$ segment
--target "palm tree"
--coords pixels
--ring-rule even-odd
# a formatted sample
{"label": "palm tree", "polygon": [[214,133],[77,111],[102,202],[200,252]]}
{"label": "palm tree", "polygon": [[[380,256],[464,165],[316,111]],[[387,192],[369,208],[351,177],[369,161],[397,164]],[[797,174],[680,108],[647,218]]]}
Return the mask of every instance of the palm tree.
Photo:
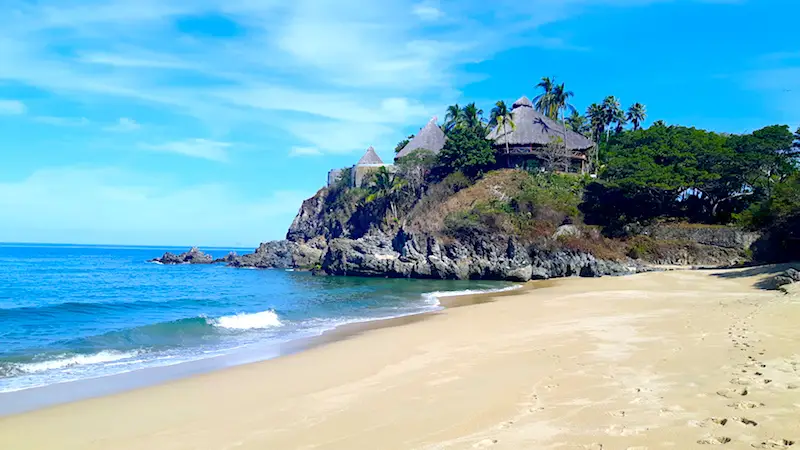
{"label": "palm tree", "polygon": [[507,106],[503,100],[498,100],[495,104],[491,111],[489,126],[493,126],[498,125],[498,117],[509,115],[509,111]]}
{"label": "palm tree", "polygon": [[624,132],[624,127],[627,123],[626,115],[624,111],[620,109],[617,112],[617,114],[614,120],[616,124],[615,131],[618,134]]}
{"label": "palm tree", "polygon": [[579,113],[577,110],[572,110],[571,114],[566,120],[567,125],[569,125],[570,129],[575,132],[586,135],[588,128],[587,118]]}
{"label": "palm tree", "polygon": [[599,143],[605,131],[606,126],[605,111],[602,105],[594,103],[587,108],[586,116],[589,118],[593,139],[595,143],[594,148],[594,153],[591,162],[595,175],[599,167]]}
{"label": "palm tree", "polygon": [[510,113],[505,113],[507,114],[498,116],[496,120],[497,126],[501,128],[503,132],[503,136],[506,137],[506,143],[505,141],[506,150],[506,154],[510,153],[509,148],[509,143],[507,137],[506,132],[507,127],[511,129],[512,131],[516,130],[516,125],[513,121],[512,117]]}
{"label": "palm tree", "polygon": [[555,119],[556,112],[553,107],[552,94],[555,87],[555,77],[543,77],[540,82],[536,86],[536,88],[541,88],[544,92],[536,97],[534,100],[535,109],[541,113],[551,118]]}
{"label": "palm tree", "polygon": [[635,131],[639,129],[641,124],[647,118],[646,107],[642,104],[637,102],[632,105],[628,110],[627,115],[627,120],[633,124],[633,130]]}
{"label": "palm tree", "polygon": [[464,117],[462,108],[458,104],[454,104],[447,108],[447,112],[445,117],[445,121],[444,125],[445,131],[449,131],[457,127],[462,124]]}
{"label": "palm tree", "polygon": [[586,116],[589,120],[592,131],[592,137],[595,142],[599,142],[605,131],[605,112],[603,108],[600,104],[594,103],[587,108]]}
{"label": "palm tree", "polygon": [[404,185],[404,181],[394,173],[390,172],[383,165],[373,174],[373,192],[364,199],[369,203],[378,199],[387,199],[389,203],[390,209],[394,218],[398,219],[396,207],[392,198],[393,194],[401,189]]}
{"label": "palm tree", "polygon": [[602,105],[603,111],[604,127],[606,131],[607,142],[610,138],[610,128],[611,124],[618,121],[620,115],[624,115],[621,109],[619,100],[614,96],[609,96],[604,99]]}
{"label": "palm tree", "polygon": [[469,128],[483,127],[483,120],[482,118],[483,110],[477,107],[474,102],[467,105],[463,108],[462,115],[465,126]]}
{"label": "palm tree", "polygon": [[[564,82],[553,88],[551,96],[551,106],[556,110],[556,116],[560,115],[563,131],[564,153],[568,155],[566,122],[564,118],[564,113],[567,109],[573,112],[577,112],[573,105],[568,102],[574,96],[574,92],[566,90]],[[566,164],[567,166],[565,171],[568,171],[569,159],[567,159]]]}

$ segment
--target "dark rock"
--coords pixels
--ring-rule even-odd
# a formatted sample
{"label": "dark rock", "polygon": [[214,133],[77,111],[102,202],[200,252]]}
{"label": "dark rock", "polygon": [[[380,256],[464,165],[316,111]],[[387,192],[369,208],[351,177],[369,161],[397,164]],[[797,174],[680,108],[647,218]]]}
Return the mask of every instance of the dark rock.
{"label": "dark rock", "polygon": [[228,264],[232,263],[238,259],[239,257],[236,252],[230,252],[229,254],[222,258],[215,259],[213,262],[216,263],[224,263]]}
{"label": "dark rock", "polygon": [[210,264],[214,262],[213,258],[209,255],[202,252],[196,247],[192,247],[189,251],[176,255],[170,252],[166,252],[161,258],[156,258],[150,261],[168,265],[179,264]]}
{"label": "dark rock", "polygon": [[573,251],[546,251],[535,248],[526,248],[513,238],[492,238],[476,239],[471,242],[455,241],[443,242],[431,236],[416,237],[402,231],[402,235],[391,237],[378,233],[374,233],[359,239],[336,239],[331,242],[322,260],[321,270],[330,275],[380,276],[400,278],[473,279],[518,281],[573,276],[596,277],[606,275],[622,275],[644,271],[644,267],[632,261],[626,263],[598,260],[589,254]]}
{"label": "dark rock", "polygon": [[243,255],[228,264],[233,267],[277,268],[293,268],[293,255],[297,245],[293,242],[283,240],[263,243],[256,249],[254,253]]}
{"label": "dark rock", "polygon": [[749,232],[731,227],[699,225],[675,224],[659,224],[648,227],[638,229],[638,234],[648,235],[657,240],[692,242],[700,245],[742,250],[747,250],[762,236],[758,233]]}

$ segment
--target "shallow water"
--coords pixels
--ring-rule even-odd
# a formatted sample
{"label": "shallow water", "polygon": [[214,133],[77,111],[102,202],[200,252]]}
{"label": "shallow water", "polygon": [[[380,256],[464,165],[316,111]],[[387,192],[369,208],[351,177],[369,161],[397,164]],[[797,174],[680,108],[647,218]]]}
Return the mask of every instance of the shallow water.
{"label": "shallow water", "polygon": [[[166,266],[145,262],[167,250],[182,251],[170,248],[0,244],[0,393],[98,377],[246,352],[256,352],[264,358],[275,356],[274,348],[288,342],[314,336],[343,324],[414,314],[440,309],[436,293],[469,290],[484,291],[508,287],[508,283],[316,277],[304,272],[232,269],[221,265],[196,265]],[[222,256],[232,249],[209,249],[214,256]]]}

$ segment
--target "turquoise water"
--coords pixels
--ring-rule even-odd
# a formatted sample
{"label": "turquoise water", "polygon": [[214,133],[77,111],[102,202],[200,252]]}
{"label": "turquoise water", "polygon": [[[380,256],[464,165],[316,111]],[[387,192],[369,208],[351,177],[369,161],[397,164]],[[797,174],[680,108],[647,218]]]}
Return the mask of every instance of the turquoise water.
{"label": "turquoise water", "polygon": [[[419,313],[439,309],[438,297],[454,291],[502,289],[509,283],[316,277],[302,271],[232,269],[221,265],[205,266],[192,265],[166,266],[145,262],[173,248],[0,244],[0,393],[187,362],[245,351],[263,353],[263,359],[274,355],[269,346],[314,336],[343,324]],[[212,256],[223,256],[232,249],[211,249]]]}

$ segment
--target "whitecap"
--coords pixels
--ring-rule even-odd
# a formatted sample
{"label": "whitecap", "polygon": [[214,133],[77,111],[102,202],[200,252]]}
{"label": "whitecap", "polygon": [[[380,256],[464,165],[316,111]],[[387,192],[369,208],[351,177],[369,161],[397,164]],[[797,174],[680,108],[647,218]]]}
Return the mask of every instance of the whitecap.
{"label": "whitecap", "polygon": [[93,354],[73,354],[68,356],[64,355],[59,358],[35,362],[14,364],[14,368],[20,372],[25,373],[37,373],[61,369],[74,366],[80,366],[113,362],[131,358],[138,356],[141,352],[137,351],[133,352],[103,351]]}
{"label": "whitecap", "polygon": [[279,319],[278,315],[272,310],[262,312],[249,314],[240,314],[225,316],[215,319],[207,319],[208,323],[214,326],[229,329],[237,330],[260,329],[279,327],[283,325]]}

